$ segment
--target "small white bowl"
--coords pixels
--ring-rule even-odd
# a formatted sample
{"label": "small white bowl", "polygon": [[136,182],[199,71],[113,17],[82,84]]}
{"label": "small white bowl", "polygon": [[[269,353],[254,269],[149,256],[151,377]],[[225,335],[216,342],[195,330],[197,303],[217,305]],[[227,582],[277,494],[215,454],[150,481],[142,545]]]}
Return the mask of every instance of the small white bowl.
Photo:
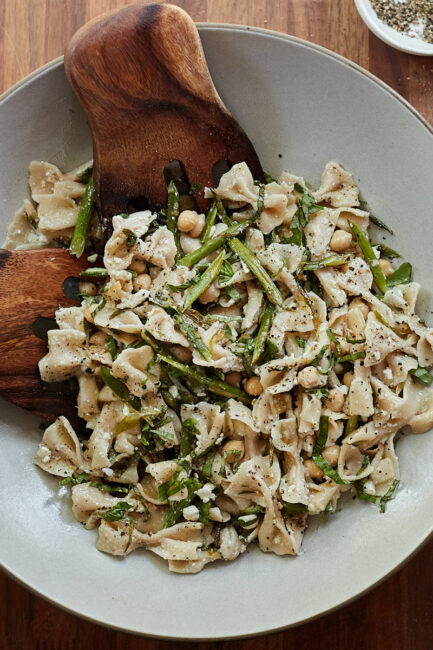
{"label": "small white bowl", "polygon": [[409,36],[390,27],[379,19],[371,5],[370,0],[355,0],[355,4],[361,17],[369,29],[380,39],[391,46],[402,51],[417,55],[429,56],[433,56],[433,44],[430,44],[418,38]]}

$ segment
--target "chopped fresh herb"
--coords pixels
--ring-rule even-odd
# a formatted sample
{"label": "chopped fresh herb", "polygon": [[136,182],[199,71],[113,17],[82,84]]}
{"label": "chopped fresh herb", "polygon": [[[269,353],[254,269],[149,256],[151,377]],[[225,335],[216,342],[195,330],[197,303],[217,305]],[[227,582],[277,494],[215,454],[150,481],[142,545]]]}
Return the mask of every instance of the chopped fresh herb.
{"label": "chopped fresh herb", "polygon": [[433,377],[426,369],[419,366],[415,369],[413,369],[409,371],[410,374],[415,377],[418,381],[426,386],[427,386],[431,385],[433,381]]}
{"label": "chopped fresh herb", "polygon": [[338,340],[333,333],[331,328],[328,328],[327,331],[328,338],[334,343],[337,355],[340,356],[341,354],[341,344]]}
{"label": "chopped fresh herb", "polygon": [[324,345],[319,352],[308,365],[310,365],[316,367],[318,366],[328,348],[329,348],[329,345]]}
{"label": "chopped fresh herb", "polygon": [[110,334],[106,338],[106,342],[105,344],[113,360],[114,360],[118,357],[117,346],[115,340]]}
{"label": "chopped fresh herb", "polygon": [[206,478],[210,478],[212,473],[212,468],[216,453],[215,451],[211,451],[207,456],[202,468],[202,475]]}
{"label": "chopped fresh herb", "polygon": [[61,480],[59,483],[60,486],[64,486],[69,484],[72,485],[77,485],[87,481],[91,478],[89,474],[83,472],[75,476],[68,476]]}
{"label": "chopped fresh herb", "polygon": [[270,174],[265,171],[263,173],[264,179],[266,184],[271,184],[269,183],[277,182]]}
{"label": "chopped fresh herb", "polygon": [[126,244],[128,248],[130,248],[135,245],[135,244],[137,240],[137,236],[135,233],[128,229],[124,229],[123,232],[126,238]]}
{"label": "chopped fresh herb", "polygon": [[199,182],[189,188],[189,194],[195,198],[200,191],[202,187],[202,184],[203,183]]}
{"label": "chopped fresh herb", "polygon": [[326,475],[336,483],[341,484],[349,484],[346,480],[342,479],[336,470],[323,458],[322,453],[328,437],[328,426],[329,416],[324,415],[320,416],[319,435],[313,450],[312,457],[314,462],[322,471]]}
{"label": "chopped fresh herb", "polygon": [[231,299],[237,304],[241,299],[241,295],[237,289],[233,286],[228,286],[224,288],[224,291],[229,297]]}
{"label": "chopped fresh herb", "polygon": [[390,274],[386,280],[388,288],[390,288],[400,284],[406,284],[411,282],[412,270],[412,265],[408,262],[403,262],[391,275]]}
{"label": "chopped fresh herb", "polygon": [[301,503],[290,503],[284,502],[281,509],[281,513],[284,517],[289,515],[306,513],[308,510],[306,505]]}
{"label": "chopped fresh herb", "polygon": [[224,259],[221,268],[218,278],[218,283],[220,286],[225,283],[229,281],[233,276],[234,275],[234,271],[232,266],[228,260]]}
{"label": "chopped fresh herb", "polygon": [[129,519],[125,517],[127,511],[133,507],[128,502],[120,501],[108,510],[100,513],[100,517],[105,520],[109,522],[119,521]]}
{"label": "chopped fresh herb", "polygon": [[100,369],[101,377],[104,382],[119,398],[119,399],[128,404],[136,411],[140,411],[141,407],[141,399],[131,394],[125,383],[112,375],[109,368],[105,366],[101,366]]}
{"label": "chopped fresh herb", "polygon": [[395,479],[390,487],[386,493],[381,497],[380,502],[380,512],[384,513],[386,508],[386,503],[391,499],[392,499],[396,489],[399,483],[399,479]]}
{"label": "chopped fresh herb", "polygon": [[296,337],[296,342],[298,346],[299,347],[303,349],[304,349],[306,345],[306,341],[304,338],[297,336]]}

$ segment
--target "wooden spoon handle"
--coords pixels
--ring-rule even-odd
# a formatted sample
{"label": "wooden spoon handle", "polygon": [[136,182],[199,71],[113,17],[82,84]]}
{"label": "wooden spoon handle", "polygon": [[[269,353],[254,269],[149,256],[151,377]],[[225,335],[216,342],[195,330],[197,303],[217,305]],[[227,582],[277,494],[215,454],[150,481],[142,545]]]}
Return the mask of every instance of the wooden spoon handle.
{"label": "wooden spoon handle", "polygon": [[[251,142],[219,98],[209,73],[197,29],[189,16],[177,6],[135,4],[97,18],[80,29],[73,38],[65,54],[65,67],[67,75],[84,108],[92,131],[94,151],[94,181],[100,209],[106,228],[110,230],[112,215],[126,211],[128,203],[141,208],[143,197],[151,209],[159,209],[166,204],[166,186],[163,174],[164,167],[170,160],[181,160],[191,185],[201,182],[213,187],[212,166],[221,159],[235,163],[246,160],[255,178],[261,178],[263,173]],[[198,206],[204,208],[204,199],[198,195]]]}
{"label": "wooden spoon handle", "polygon": [[1,329],[0,334],[0,392],[12,402],[46,419],[52,420],[62,414],[68,417],[72,423],[77,424],[76,396],[69,398],[52,390],[45,390],[40,379],[37,362],[45,355],[47,349],[46,343],[35,336],[32,330],[33,322],[39,317],[52,318],[60,303],[63,307],[80,304],[66,297],[63,288],[63,281],[70,276],[76,276],[89,265],[86,255],[78,260],[70,255],[68,249],[52,249],[24,250],[0,250],[0,285],[1,289],[0,314]]}

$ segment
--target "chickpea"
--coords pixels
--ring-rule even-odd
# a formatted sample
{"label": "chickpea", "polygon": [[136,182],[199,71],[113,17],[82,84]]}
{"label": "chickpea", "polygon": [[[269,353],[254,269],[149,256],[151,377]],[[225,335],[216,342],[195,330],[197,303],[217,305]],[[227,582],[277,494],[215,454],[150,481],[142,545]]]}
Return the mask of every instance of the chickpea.
{"label": "chickpea", "polygon": [[189,233],[190,236],[196,238],[200,236],[203,230],[205,223],[205,218],[204,214],[199,214],[197,218],[197,223]]}
{"label": "chickpea", "polygon": [[393,272],[394,270],[389,260],[383,259],[379,259],[379,265],[385,277],[389,277]]}
{"label": "chickpea", "polygon": [[315,464],[313,460],[309,459],[305,460],[304,461],[304,467],[309,475],[312,479],[318,480],[323,479],[324,475],[321,469]]}
{"label": "chickpea", "polygon": [[150,289],[151,283],[151,279],[150,275],[143,273],[136,276],[133,281],[133,285],[134,291],[138,291],[142,289],[146,290]]}
{"label": "chickpea", "polygon": [[79,282],[79,292],[85,294],[92,296],[95,296],[97,292],[97,288],[95,284],[91,282],[84,281],[80,281],[82,282]]}
{"label": "chickpea", "polygon": [[343,364],[339,363],[338,363],[334,366],[333,371],[334,371],[336,375],[340,375],[343,371],[344,367]]}
{"label": "chickpea", "polygon": [[101,331],[97,331],[90,337],[89,342],[89,343],[93,345],[104,346],[106,342],[106,335],[105,333]]}
{"label": "chickpea", "polygon": [[244,388],[247,393],[253,396],[258,396],[263,393],[263,389],[264,390],[259,378],[257,376],[253,376],[246,381],[244,385]]}
{"label": "chickpea", "polygon": [[180,345],[173,345],[170,350],[179,362],[187,364],[191,363],[192,359],[192,353],[190,349]]}
{"label": "chickpea", "polygon": [[307,389],[312,388],[319,386],[323,384],[323,380],[318,370],[313,366],[307,366],[298,373],[298,384]]}
{"label": "chickpea", "polygon": [[129,267],[129,269],[138,273],[139,274],[145,273],[147,269],[147,267],[145,261],[134,257]]}
{"label": "chickpea", "polygon": [[347,232],[344,230],[335,230],[330,241],[330,247],[333,251],[340,252],[346,250],[351,245],[352,241],[352,237],[351,233]]}
{"label": "chickpea", "polygon": [[178,229],[182,232],[190,232],[197,226],[198,222],[198,215],[196,211],[192,210],[185,210],[180,213],[177,221],[177,225]]}
{"label": "chickpea", "polygon": [[343,377],[343,382],[349,389],[354,378],[354,373],[352,372],[346,372]]}
{"label": "chickpea", "polygon": [[211,303],[216,301],[220,295],[220,290],[215,284],[211,284],[199,297],[199,301],[203,304]]}
{"label": "chickpea", "polygon": [[[226,461],[229,463],[239,462],[239,460],[243,458],[245,452],[245,448],[243,440],[230,440],[222,446],[222,453],[229,452],[234,452],[236,453],[227,453],[226,457]],[[239,454],[236,452],[240,452]]]}
{"label": "chickpea", "polygon": [[242,377],[240,372],[234,371],[225,375],[225,382],[231,385],[231,386],[238,387],[240,386]]}
{"label": "chickpea", "polygon": [[328,398],[324,402],[325,407],[335,412],[339,412],[342,410],[344,403],[344,396],[340,390],[334,388],[329,391]]}
{"label": "chickpea", "polygon": [[350,303],[349,307],[349,311],[356,308],[360,310],[365,320],[367,320],[368,316],[370,310],[369,307],[365,301],[358,297],[354,299]]}
{"label": "chickpea", "polygon": [[322,455],[323,457],[330,465],[334,467],[337,465],[340,452],[340,445],[330,445],[323,450]]}

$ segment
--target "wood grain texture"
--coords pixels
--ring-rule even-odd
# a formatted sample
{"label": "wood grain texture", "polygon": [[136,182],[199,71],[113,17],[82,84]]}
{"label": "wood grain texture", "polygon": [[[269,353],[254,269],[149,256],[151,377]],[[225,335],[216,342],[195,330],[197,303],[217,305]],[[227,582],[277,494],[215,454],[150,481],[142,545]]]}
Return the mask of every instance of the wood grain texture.
{"label": "wood grain texture", "polygon": [[[308,624],[285,632],[252,640],[181,645],[144,639],[110,631],[61,611],[33,595],[4,575],[0,577],[0,650],[100,650],[170,650],[178,645],[199,650],[282,650],[288,648],[303,650],[426,650],[433,647],[433,589],[431,575],[433,564],[433,545],[432,541],[401,570],[369,594],[340,610]],[[421,114],[433,123],[433,62],[430,58],[412,56],[389,48],[368,31],[359,17],[352,0],[184,0],[176,2],[197,21],[227,22],[254,25],[293,34],[330,48],[370,70],[408,99]],[[0,0],[0,90],[7,88],[32,70],[62,53],[70,37],[82,24],[106,11],[131,3],[120,0]],[[293,585],[294,598],[302,585]]]}
{"label": "wood grain texture", "polygon": [[[232,164],[246,161],[255,178],[262,179],[263,175],[257,155],[248,137],[223,104],[210,77],[197,29],[188,14],[176,6],[137,3],[94,19],[74,36],[65,55],[66,73],[86,113],[93,136],[94,178],[97,201],[107,233],[112,234],[112,216],[127,211],[128,205],[157,211],[166,206],[167,194],[164,167],[170,160],[181,160],[191,186],[201,183],[203,188],[213,184],[212,165],[223,159]],[[210,207],[201,189],[195,198],[201,211]]]}
{"label": "wood grain texture", "polygon": [[[32,412],[45,420],[52,421],[63,414],[79,425],[75,403],[72,398],[47,389],[42,383],[38,371],[38,362],[46,352],[46,343],[34,335],[32,325],[39,317],[52,318],[59,304],[65,307],[80,304],[66,297],[63,288],[63,281],[69,277],[77,277],[81,271],[89,266],[86,255],[79,259],[72,257],[67,249],[58,248],[23,251],[0,250],[0,321],[2,325],[0,332],[0,392],[14,403]],[[19,287],[25,287],[25,291],[20,291]]]}

